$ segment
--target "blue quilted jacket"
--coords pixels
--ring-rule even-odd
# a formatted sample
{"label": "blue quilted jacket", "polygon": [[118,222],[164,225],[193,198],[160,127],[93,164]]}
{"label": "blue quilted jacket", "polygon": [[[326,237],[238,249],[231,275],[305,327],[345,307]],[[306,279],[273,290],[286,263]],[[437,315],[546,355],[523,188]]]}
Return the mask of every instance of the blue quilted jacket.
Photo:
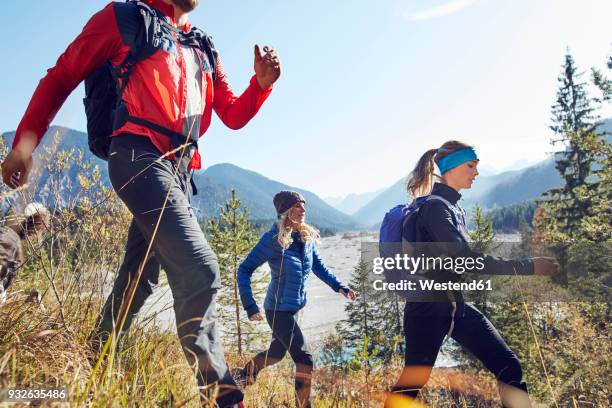
{"label": "blue quilted jacket", "polygon": [[265,310],[290,311],[298,311],[306,305],[306,296],[305,283],[311,271],[337,293],[341,288],[348,290],[323,263],[315,243],[309,242],[302,244],[297,233],[293,233],[293,244],[284,251],[277,240],[278,228],[275,224],[269,231],[265,233],[240,266],[237,273],[237,280],[242,303],[248,316],[258,313],[259,309],[253,295],[251,287],[251,277],[254,271],[264,263],[268,261],[271,271],[271,280],[265,297],[264,306]]}

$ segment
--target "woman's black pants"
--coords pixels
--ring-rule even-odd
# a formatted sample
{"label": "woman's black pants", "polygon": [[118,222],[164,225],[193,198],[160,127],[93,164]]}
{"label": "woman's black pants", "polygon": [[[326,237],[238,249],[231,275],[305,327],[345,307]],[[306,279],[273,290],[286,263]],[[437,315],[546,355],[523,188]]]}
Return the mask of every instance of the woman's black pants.
{"label": "woman's black pants", "polygon": [[522,377],[522,368],[516,355],[508,346],[490,321],[476,308],[470,304],[458,303],[453,315],[453,304],[442,302],[407,302],[404,311],[405,361],[406,369],[415,368],[410,376],[403,376],[392,391],[415,398],[428,379],[443,341],[453,323],[451,337],[470,352],[482,362],[486,368],[496,376],[497,380],[527,392],[527,387]]}
{"label": "woman's black pants", "polygon": [[246,374],[255,378],[261,370],[282,360],[288,351],[296,366],[295,388],[296,392],[296,403],[299,408],[306,408],[310,407],[310,402],[311,378],[314,364],[312,355],[309,350],[301,330],[296,321],[296,312],[265,310],[266,319],[272,330],[273,338],[268,350],[259,353],[245,366],[244,370]]}

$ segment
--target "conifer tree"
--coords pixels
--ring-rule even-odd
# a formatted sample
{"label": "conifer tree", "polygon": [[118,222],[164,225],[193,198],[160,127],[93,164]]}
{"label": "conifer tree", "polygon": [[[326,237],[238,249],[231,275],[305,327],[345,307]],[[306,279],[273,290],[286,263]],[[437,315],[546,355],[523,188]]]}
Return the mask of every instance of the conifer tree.
{"label": "conifer tree", "polygon": [[[594,84],[601,90],[602,94],[602,101],[612,102],[612,80],[610,79],[603,73],[599,69],[592,68],[592,76]],[[608,59],[607,64],[607,68],[612,71],[612,54]]]}
{"label": "conifer tree", "polygon": [[593,148],[601,139],[596,130],[599,123],[596,113],[597,101],[588,95],[586,82],[582,81],[572,55],[568,52],[565,57],[562,72],[558,78],[559,86],[555,102],[552,106],[552,123],[550,127],[555,133],[555,137],[552,141],[553,145],[561,144],[563,150],[557,153],[555,166],[564,180],[564,186],[548,191],[546,195],[546,213],[555,221],[551,224],[558,235],[556,241],[567,241],[570,236],[577,234],[583,218],[589,216],[592,204],[589,193],[598,188],[598,182],[592,180],[593,166],[598,154]]}
{"label": "conifer tree", "polygon": [[[220,320],[225,323],[226,330],[236,336],[238,353],[242,354],[243,344],[248,343],[248,334],[255,332],[254,324],[241,318],[241,303],[237,283],[237,271],[240,264],[255,244],[257,238],[253,227],[249,224],[248,211],[242,207],[242,202],[236,197],[236,192],[232,189],[232,196],[226,202],[220,213],[219,218],[208,221],[208,228],[210,245],[217,255],[221,271],[221,278],[222,286],[218,298]],[[252,283],[253,291],[256,296],[262,292],[263,283],[261,278],[254,274]]]}
{"label": "conifer tree", "polygon": [[480,206],[476,205],[473,209],[472,222],[474,228],[470,231],[469,236],[471,243],[472,249],[478,252],[486,252],[491,248],[496,235],[493,229],[493,224],[491,218],[485,215]]}
{"label": "conifer tree", "polygon": [[[541,204],[534,224],[540,242],[553,245],[564,272],[558,281],[571,285],[579,300],[588,298],[589,302],[582,308],[593,322],[603,319],[608,319],[611,312],[609,302],[605,302],[612,261],[607,255],[612,238],[612,210],[609,202],[612,197],[611,178],[612,150],[606,134],[599,126],[598,118],[595,113],[601,101],[609,101],[609,80],[601,73],[593,74],[593,82],[601,89],[603,97],[599,99],[590,97],[587,92],[586,83],[580,81],[573,59],[568,54],[563,72],[559,79],[561,84],[553,110],[553,128],[559,140],[565,142],[566,150],[557,155],[557,168],[566,182],[561,188],[550,190]],[[599,311],[591,313],[597,307]],[[600,298],[604,303],[598,303]]]}
{"label": "conifer tree", "polygon": [[[598,181],[597,188],[593,192],[591,199],[591,214],[583,220],[582,227],[583,232],[590,241],[599,242],[608,242],[612,241],[612,207],[610,203],[612,199],[612,147],[610,143],[611,133],[598,129],[598,137],[593,138],[590,145],[588,147],[595,152],[595,168],[594,172]],[[608,78],[605,74],[593,69],[593,82],[599,89],[602,95],[601,99],[609,105],[612,103],[612,79]],[[607,64],[608,70],[612,70],[612,54],[608,59]]]}
{"label": "conifer tree", "polygon": [[349,283],[349,287],[359,294],[355,301],[346,303],[345,310],[347,313],[347,319],[343,321],[343,326],[341,332],[346,341],[351,345],[355,346],[359,340],[367,336],[371,338],[378,334],[375,320],[377,304],[377,298],[372,286],[372,282],[367,264],[362,258],[354,269]]}
{"label": "conifer tree", "polygon": [[350,280],[349,285],[358,295],[355,301],[346,303],[345,310],[349,316],[339,324],[340,333],[348,346],[354,348],[363,347],[363,338],[368,338],[367,346],[369,349],[368,353],[378,359],[389,360],[394,353],[398,351],[397,345],[401,343],[402,335],[402,310],[400,306],[400,299],[395,293],[387,290],[374,290],[374,279],[381,279],[381,277],[374,275],[365,260],[361,259],[359,263],[355,268]]}
{"label": "conifer tree", "polygon": [[[485,253],[489,252],[494,246],[494,240],[496,235],[493,229],[493,224],[491,219],[485,215],[480,206],[476,205],[472,217],[473,229],[469,232],[470,245],[475,252]],[[485,313],[487,312],[487,291],[479,291],[475,293],[475,298],[474,300],[477,307]]]}

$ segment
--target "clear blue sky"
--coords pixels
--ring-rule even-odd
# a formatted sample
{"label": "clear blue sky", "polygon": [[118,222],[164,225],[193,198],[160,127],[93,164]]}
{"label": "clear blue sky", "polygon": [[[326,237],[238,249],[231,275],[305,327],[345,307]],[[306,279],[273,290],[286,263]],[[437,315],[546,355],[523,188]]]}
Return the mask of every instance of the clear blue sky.
{"label": "clear blue sky", "polygon": [[[227,161],[291,185],[306,188],[324,197],[377,190],[390,184],[408,172],[422,152],[452,138],[476,144],[482,164],[500,169],[522,160],[542,160],[551,150],[549,124],[550,112],[566,47],[570,47],[580,68],[602,67],[612,51],[612,0],[335,0],[329,1],[265,0],[251,1],[237,0],[203,1],[191,17],[192,22],[213,35],[235,90],[241,93],[252,73],[252,47],[255,42],[275,45],[283,64],[283,75],[257,117],[239,133],[225,129],[217,119],[200,144],[206,166]],[[3,42],[3,60],[0,66],[0,132],[15,129],[39,80],[92,14],[107,3],[100,0],[37,0],[33,2],[5,1],[0,19]],[[63,107],[53,123],[84,130],[83,91],[80,87]]]}

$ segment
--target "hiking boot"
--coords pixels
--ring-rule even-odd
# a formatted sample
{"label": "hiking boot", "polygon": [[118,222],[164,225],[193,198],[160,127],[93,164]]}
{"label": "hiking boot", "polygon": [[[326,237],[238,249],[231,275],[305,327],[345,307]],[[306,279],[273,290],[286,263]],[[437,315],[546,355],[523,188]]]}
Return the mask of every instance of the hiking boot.
{"label": "hiking boot", "polygon": [[238,387],[243,391],[247,386],[255,384],[255,379],[253,376],[249,376],[244,368],[235,368],[231,373],[232,376]]}
{"label": "hiking boot", "polygon": [[248,384],[247,377],[245,370],[242,368],[236,368],[232,370],[231,374],[238,387],[242,390],[244,390]]}

